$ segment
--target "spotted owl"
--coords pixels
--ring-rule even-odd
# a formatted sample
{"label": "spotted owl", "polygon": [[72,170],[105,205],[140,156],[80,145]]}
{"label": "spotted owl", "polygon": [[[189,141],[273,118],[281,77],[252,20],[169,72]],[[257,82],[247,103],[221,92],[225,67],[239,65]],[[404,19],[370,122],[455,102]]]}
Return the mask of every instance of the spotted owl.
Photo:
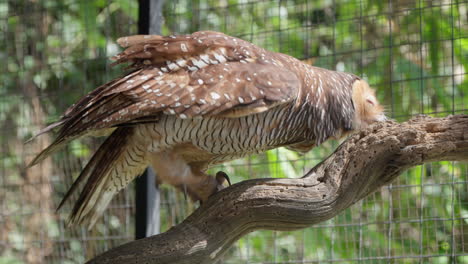
{"label": "spotted owl", "polygon": [[185,190],[193,200],[204,201],[221,188],[223,177],[214,177],[206,174],[206,170],[213,165],[280,147],[284,147],[301,152],[306,152],[330,138],[340,138],[350,132],[363,128],[374,122],[385,120],[383,110],[376,99],[375,93],[364,80],[352,74],[313,67],[285,54],[268,51],[246,41],[217,32],[202,31],[187,35],[168,36],[148,35],[138,35],[121,38],[116,41],[126,50],[113,57],[115,64],[130,63],[128,73],[93,90],[65,111],[61,119],[40,131],[38,135],[58,128],[58,135],[53,143],[41,152],[30,165],[36,164],[71,141],[84,136],[108,136],[88,163],[65,196],[60,206],[67,201],[80,183],[84,182],[84,186],[69,218],[70,223],[93,225],[105,209],[114,195],[126,186],[149,166],[154,168],[160,182],[167,183]]}

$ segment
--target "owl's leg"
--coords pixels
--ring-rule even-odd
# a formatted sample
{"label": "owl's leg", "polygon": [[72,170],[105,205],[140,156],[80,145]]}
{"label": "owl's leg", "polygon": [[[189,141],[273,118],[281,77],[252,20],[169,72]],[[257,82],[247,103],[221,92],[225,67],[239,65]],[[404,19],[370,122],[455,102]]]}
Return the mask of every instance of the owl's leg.
{"label": "owl's leg", "polygon": [[224,188],[223,184],[226,178],[228,179],[227,175],[224,175],[213,177],[207,174],[198,166],[189,165],[180,155],[172,151],[163,151],[151,155],[151,163],[157,174],[158,182],[170,184],[182,191],[186,192],[193,201],[206,201],[211,195]]}
{"label": "owl's leg", "polygon": [[[216,179],[217,184],[216,188],[212,193],[207,196],[208,197],[221,190],[225,188],[224,184],[227,180],[228,185],[231,186],[231,183],[228,175],[225,173],[221,171],[218,171],[215,176],[214,178]],[[195,199],[191,196],[193,200],[200,200],[200,203],[203,203],[204,199],[200,198],[195,198]],[[211,176],[210,178],[212,178]],[[196,197],[198,197],[197,195]]]}
{"label": "owl's leg", "polygon": [[205,173],[205,172],[194,169],[193,175],[194,175],[190,182],[180,186],[175,186],[182,190],[186,190],[190,198],[194,201],[199,201],[202,203],[206,201],[210,196],[224,188],[223,184],[225,181],[225,177],[217,177],[219,176],[214,177]]}

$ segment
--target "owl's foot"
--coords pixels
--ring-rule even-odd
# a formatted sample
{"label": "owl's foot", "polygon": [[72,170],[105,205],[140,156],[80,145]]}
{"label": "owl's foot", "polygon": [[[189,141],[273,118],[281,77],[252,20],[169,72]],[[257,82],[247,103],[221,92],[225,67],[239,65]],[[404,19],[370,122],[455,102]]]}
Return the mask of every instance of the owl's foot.
{"label": "owl's foot", "polygon": [[[200,203],[201,204],[202,204],[210,197],[216,193],[220,191],[225,188],[226,188],[224,184],[226,181],[230,187],[231,186],[231,182],[229,177],[226,173],[222,171],[218,171],[215,176],[214,179],[215,181],[215,186],[211,188],[212,192],[204,199],[199,199]],[[209,177],[213,179],[213,177]]]}
{"label": "owl's foot", "polygon": [[197,175],[199,181],[190,183],[178,185],[176,187],[183,192],[185,197],[189,196],[191,200],[195,202],[199,200],[201,204],[206,201],[209,197],[213,195],[219,191],[225,188],[225,183],[226,181],[230,187],[231,183],[228,175],[222,171],[218,171],[214,177],[203,173]]}

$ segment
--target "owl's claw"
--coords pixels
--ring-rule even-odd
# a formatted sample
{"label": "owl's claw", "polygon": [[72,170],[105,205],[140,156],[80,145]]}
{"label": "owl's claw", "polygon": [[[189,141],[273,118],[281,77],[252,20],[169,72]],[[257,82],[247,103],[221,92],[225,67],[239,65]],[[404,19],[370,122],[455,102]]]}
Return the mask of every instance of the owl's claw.
{"label": "owl's claw", "polygon": [[218,183],[218,184],[222,186],[225,180],[226,181],[227,181],[230,187],[231,185],[230,179],[229,177],[226,173],[222,171],[219,171],[217,172],[215,177]]}

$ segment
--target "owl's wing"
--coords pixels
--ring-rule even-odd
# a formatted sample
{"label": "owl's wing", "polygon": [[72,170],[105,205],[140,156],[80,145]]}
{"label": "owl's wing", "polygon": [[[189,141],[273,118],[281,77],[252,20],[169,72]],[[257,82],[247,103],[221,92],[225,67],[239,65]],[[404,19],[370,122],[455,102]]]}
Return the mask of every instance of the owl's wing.
{"label": "owl's wing", "polygon": [[67,110],[59,124],[61,128],[55,142],[41,153],[31,164],[35,164],[70,140],[90,132],[118,126],[147,122],[156,122],[161,114],[176,116],[183,119],[217,115],[227,117],[236,117],[265,111],[272,107],[289,102],[296,99],[301,83],[296,73],[288,69],[281,56],[264,50],[248,42],[216,32],[202,31],[191,35],[171,36],[132,36],[119,39],[118,43],[127,49],[114,57],[116,63],[130,62],[133,71],[122,78],[114,80],[92,91]]}

